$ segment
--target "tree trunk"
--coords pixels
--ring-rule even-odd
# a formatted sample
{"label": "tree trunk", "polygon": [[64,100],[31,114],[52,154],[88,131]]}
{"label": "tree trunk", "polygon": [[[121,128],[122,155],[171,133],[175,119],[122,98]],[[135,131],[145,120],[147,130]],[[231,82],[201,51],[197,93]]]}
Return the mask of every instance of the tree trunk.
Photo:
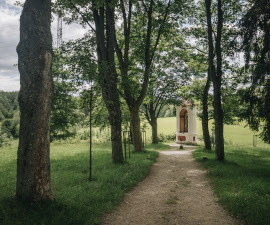
{"label": "tree trunk", "polygon": [[52,39],[50,27],[51,21],[51,0],[26,0],[20,20],[20,42],[17,49],[18,55],[18,65],[20,73],[20,81],[21,87],[19,95],[19,101],[21,117],[20,122],[20,129],[19,144],[17,156],[17,179],[16,194],[17,198],[36,202],[55,199],[51,188],[50,175],[50,124],[51,106],[53,90],[53,84],[51,71],[52,67]]}
{"label": "tree trunk", "polygon": [[209,69],[209,73],[213,82],[214,90],[214,108],[215,130],[215,145],[216,159],[220,161],[224,161],[224,149],[223,126],[223,113],[221,103],[221,90],[222,68],[222,60],[221,47],[221,43],[223,20],[223,16],[221,0],[218,0],[218,18],[217,33],[216,44],[217,66],[217,71],[215,71],[214,62],[214,54],[213,39],[212,35],[213,31],[212,29],[211,12],[211,0],[205,0],[207,20],[208,36],[209,53],[208,56]]}
{"label": "tree trunk", "polygon": [[131,117],[132,137],[133,139],[134,149],[136,152],[140,152],[144,150],[143,148],[140,127],[139,109],[144,99],[147,92],[149,81],[150,74],[150,70],[154,55],[159,43],[163,28],[163,26],[167,18],[168,12],[171,3],[170,0],[166,9],[163,21],[159,28],[153,49],[152,50],[151,44],[154,39],[154,35],[152,35],[153,27],[152,28],[153,12],[154,0],[150,0],[149,6],[147,12],[147,18],[148,18],[146,35],[145,40],[145,49],[144,56],[145,54],[144,62],[145,66],[144,70],[143,81],[138,97],[132,93],[132,78],[130,79],[128,75],[129,69],[131,62],[129,58],[130,50],[130,44],[132,5],[132,1],[128,0],[129,12],[127,17],[126,9],[122,0],[120,5],[122,9],[124,29],[124,34],[125,40],[124,49],[123,53],[118,43],[117,37],[115,40],[115,48],[120,68],[125,98],[130,111]]}
{"label": "tree trunk", "polygon": [[[124,160],[122,148],[122,138],[121,134],[122,128],[122,121],[120,105],[119,101],[116,101],[115,101],[113,105],[107,103],[107,107],[109,112],[109,117],[111,128],[111,132],[112,152],[112,159],[114,163],[123,163]],[[119,100],[119,96],[117,97],[117,96],[115,97]]]}
{"label": "tree trunk", "polygon": [[224,146],[223,127],[223,112],[221,104],[221,89],[217,87],[213,87],[217,90],[215,91],[214,92],[214,108],[215,126],[215,145],[216,159],[220,161],[223,161],[225,156],[224,153]]}
{"label": "tree trunk", "polygon": [[[111,6],[110,1],[105,2],[106,7],[106,11],[102,5],[99,9],[93,3],[93,11],[96,28],[97,51],[98,59],[99,78],[98,79],[99,85],[101,86],[103,99],[105,102],[109,115],[109,119],[111,127],[112,155],[112,159],[114,163],[121,163],[124,161],[122,147],[121,125],[122,121],[119,96],[117,88],[117,74],[115,66],[114,50],[115,34],[115,29],[114,10],[113,3]],[[106,19],[104,18],[106,13]]]}
{"label": "tree trunk", "polygon": [[223,20],[222,1],[218,0],[218,20],[217,33],[216,44],[217,66],[217,70],[216,77],[215,75],[213,80],[214,88],[214,107],[215,129],[215,145],[216,159],[220,161],[224,161],[224,147],[223,126],[223,112],[221,102],[221,90],[222,68],[222,62],[221,43]]}
{"label": "tree trunk", "polygon": [[158,142],[157,127],[157,119],[154,115],[151,120],[152,134],[152,142],[153,144],[157,144]]}
{"label": "tree trunk", "polygon": [[209,133],[208,120],[209,122],[208,115],[208,93],[210,85],[210,78],[208,73],[208,78],[204,89],[203,98],[203,116],[202,121],[203,135],[205,146],[206,149],[211,150],[211,142]]}
{"label": "tree trunk", "polygon": [[144,151],[142,142],[142,138],[140,128],[140,124],[139,109],[137,108],[133,108],[130,110],[131,116],[131,120],[132,136],[134,148],[135,153],[136,152],[142,152]]}

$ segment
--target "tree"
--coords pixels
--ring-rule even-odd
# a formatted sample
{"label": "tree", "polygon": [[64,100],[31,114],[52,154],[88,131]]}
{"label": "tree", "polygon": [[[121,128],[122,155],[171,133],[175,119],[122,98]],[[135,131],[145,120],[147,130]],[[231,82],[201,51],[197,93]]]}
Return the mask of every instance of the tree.
{"label": "tree", "polygon": [[224,161],[224,147],[223,124],[223,112],[221,102],[221,91],[222,69],[222,61],[221,42],[223,22],[222,0],[218,0],[218,5],[217,9],[218,13],[218,17],[217,28],[215,52],[216,54],[216,67],[214,64],[214,53],[213,30],[212,26],[211,5],[211,0],[205,0],[206,11],[207,17],[208,39],[208,68],[210,76],[213,82],[214,90],[214,103],[213,101],[214,108],[215,130],[215,145],[216,159],[220,161]]}
{"label": "tree", "polygon": [[17,163],[17,179],[16,194],[17,198],[37,202],[54,199],[54,195],[52,191],[50,179],[50,120],[53,89],[52,73],[51,75],[53,55],[52,51],[51,20],[51,0],[26,0],[20,19],[20,42],[17,48],[18,56],[18,65],[21,81],[21,87],[19,95],[19,102],[21,115],[20,126],[20,132]]}
{"label": "tree", "polygon": [[150,76],[149,86],[147,94],[143,104],[143,111],[147,120],[151,126],[152,130],[152,143],[154,144],[158,143],[157,126],[157,118],[159,117],[163,107],[170,104],[174,105],[180,103],[180,99],[178,93],[178,89],[180,84],[185,83],[190,77],[183,70],[188,52],[177,47],[178,45],[184,41],[177,33],[177,30],[168,32],[164,35],[156,52],[156,56],[153,62],[151,71]]}
{"label": "tree", "polygon": [[158,79],[154,80],[154,81],[150,79],[150,83],[147,96],[145,101],[143,105],[144,113],[147,120],[151,126],[152,130],[152,141],[153,145],[158,143],[157,127],[157,118],[159,117],[161,110],[165,105],[172,104],[176,102],[177,102],[177,94],[176,90],[178,89],[178,82],[175,77],[167,76],[167,74],[164,74],[159,81]]}
{"label": "tree", "polygon": [[[160,0],[156,3],[152,0],[150,2],[138,1],[134,3],[130,0],[125,4],[124,0],[120,0],[120,10],[122,14],[122,18],[123,24],[118,32],[118,38],[116,34],[115,47],[117,56],[122,80],[123,96],[126,101],[130,111],[132,136],[135,151],[139,152],[143,151],[142,141],[140,127],[140,120],[139,111],[147,92],[151,68],[154,56],[161,37],[164,31],[164,27],[167,22],[169,11],[171,4],[171,0],[166,4]],[[141,56],[135,56],[137,53]],[[123,49],[119,46],[123,45]],[[135,60],[139,58],[141,60]],[[146,16],[147,20],[144,19]]]}
{"label": "tree", "polygon": [[248,9],[240,23],[243,42],[243,49],[245,53],[245,58],[246,64],[245,69],[248,74],[244,83],[247,88],[241,90],[242,100],[244,101],[246,108],[242,114],[242,118],[246,120],[251,128],[252,129],[258,131],[260,127],[261,129],[260,137],[266,142],[270,143],[270,76],[269,78],[270,70],[270,2],[267,0],[251,0],[253,1],[248,1],[247,6]]}
{"label": "tree", "polygon": [[[63,16],[64,12],[68,12],[65,18],[66,22],[71,22],[75,21],[78,22],[84,26],[88,25],[95,36],[95,40],[97,56],[98,73],[96,80],[101,87],[103,99],[109,114],[109,119],[111,127],[112,157],[113,163],[122,163],[123,161],[122,143],[121,128],[121,120],[122,122],[119,96],[117,88],[118,80],[115,64],[114,48],[115,32],[115,12],[116,2],[110,0],[102,1],[92,0],[84,1],[58,0],[55,5],[55,10],[59,11]],[[91,25],[94,21],[95,28]]]}
{"label": "tree", "polygon": [[67,67],[71,61],[68,56],[65,56],[58,51],[54,51],[54,57],[52,71],[54,82],[54,91],[52,105],[51,128],[51,141],[55,139],[65,139],[76,135],[76,131],[72,130],[71,129],[82,121],[83,116],[79,109],[78,97],[73,96],[77,93],[77,87],[73,79],[70,68]]}

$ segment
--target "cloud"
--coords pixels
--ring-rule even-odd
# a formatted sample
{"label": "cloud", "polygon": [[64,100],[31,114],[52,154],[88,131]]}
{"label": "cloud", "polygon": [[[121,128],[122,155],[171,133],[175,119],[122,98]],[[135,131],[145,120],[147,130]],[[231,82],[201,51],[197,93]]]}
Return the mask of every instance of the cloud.
{"label": "cloud", "polygon": [[1,69],[0,72],[0,89],[4,91],[15,91],[19,90],[19,85],[20,81],[19,80],[19,76],[15,73],[13,68],[7,68],[5,69]]}
{"label": "cloud", "polygon": [[12,65],[17,64],[17,58],[16,47],[19,41],[19,18],[21,10],[19,7],[12,5],[16,1],[10,0],[0,0],[0,27],[1,31],[0,36],[0,90],[10,91],[19,90],[19,74],[17,69]]}
{"label": "cloud", "polygon": [[[0,30],[1,28],[0,37],[0,90],[11,91],[16,91],[20,89],[19,80],[19,73],[17,68],[13,65],[18,63],[18,58],[16,48],[19,42],[19,21],[21,12],[21,8],[14,5],[17,0],[0,0]],[[77,24],[65,25],[63,22],[63,41],[73,40],[81,37],[88,31]],[[55,18],[51,26],[52,28],[53,44],[56,48],[57,32],[57,18]]]}

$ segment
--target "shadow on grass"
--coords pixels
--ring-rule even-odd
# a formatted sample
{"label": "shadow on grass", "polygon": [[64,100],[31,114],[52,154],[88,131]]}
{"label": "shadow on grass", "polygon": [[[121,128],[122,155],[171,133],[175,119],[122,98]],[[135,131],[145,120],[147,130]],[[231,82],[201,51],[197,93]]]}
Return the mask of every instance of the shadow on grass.
{"label": "shadow on grass", "polygon": [[[270,207],[270,152],[265,150],[266,149],[229,146],[225,146],[225,154],[226,160],[221,163],[215,160],[214,150],[210,152],[200,147],[193,154],[195,159],[200,162],[207,170],[215,192],[219,198],[220,202],[236,217],[244,220],[246,224],[255,225],[270,224],[270,215],[269,211]],[[207,160],[202,159],[206,156]]]}
{"label": "shadow on grass", "polygon": [[[61,146],[61,149],[56,146],[52,153],[51,166],[51,179],[52,187],[56,197],[56,201],[40,204],[30,204],[15,200],[16,170],[16,160],[12,160],[5,165],[5,169],[0,172],[1,177],[0,184],[0,224],[10,225],[23,224],[31,225],[38,224],[48,224],[52,225],[67,224],[100,224],[102,215],[113,210],[121,201],[125,193],[133,187],[149,173],[150,167],[155,161],[158,156],[158,152],[149,150],[143,153],[131,153],[131,159],[123,164],[118,165],[112,164],[112,159],[111,152],[103,149],[98,149],[93,152],[93,182],[88,182],[89,170],[89,151],[86,144],[81,150],[80,146],[74,145],[65,147]],[[150,155],[150,160],[147,156]]]}
{"label": "shadow on grass", "polygon": [[[5,198],[0,203],[0,224],[6,224],[10,225],[15,224],[49,224],[53,225],[60,224],[74,224],[74,220],[70,219],[71,220],[64,220],[63,217],[65,215],[69,215],[70,218],[76,212],[81,209],[68,206],[63,204],[56,201],[50,202],[45,202],[41,204],[34,203],[30,203],[17,200],[14,198]],[[79,224],[83,224],[85,220],[77,218],[76,221]],[[87,211],[81,213],[86,213],[87,215]]]}

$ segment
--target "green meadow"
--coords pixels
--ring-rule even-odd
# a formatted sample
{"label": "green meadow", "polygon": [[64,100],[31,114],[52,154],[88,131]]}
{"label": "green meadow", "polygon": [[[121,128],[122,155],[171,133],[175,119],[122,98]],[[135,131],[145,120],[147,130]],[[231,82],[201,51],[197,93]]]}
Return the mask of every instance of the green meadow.
{"label": "green meadow", "polygon": [[[246,146],[253,147],[253,135],[258,135],[258,133],[251,130],[250,130],[248,126],[247,128],[244,122],[243,122],[236,125],[224,125],[224,136],[225,144],[228,145]],[[176,129],[176,118],[174,117],[169,117],[167,118],[159,118],[158,121],[158,134],[161,135],[175,135]],[[197,118],[197,128],[199,140],[199,144],[203,144],[202,129],[201,120]],[[269,144],[265,144],[262,140],[257,137],[257,147],[259,147],[266,148],[270,150],[270,146]],[[150,126],[147,126],[146,133],[149,138],[148,141],[150,141],[151,135],[151,131]],[[210,136],[212,135],[211,128],[212,130],[212,125],[213,121],[209,121]]]}
{"label": "green meadow", "polygon": [[15,197],[16,173],[16,156],[17,142],[13,142],[9,147],[0,148],[0,224],[10,225],[19,224],[44,224],[48,225],[71,224],[100,224],[100,219],[103,213],[112,211],[119,203],[123,197],[125,192],[129,191],[133,186],[144,178],[148,173],[151,166],[155,161],[158,156],[158,152],[154,149],[163,149],[168,147],[161,144],[156,147],[148,145],[145,153],[131,153],[131,158],[122,165],[114,165],[111,158],[110,143],[93,145],[93,182],[88,182],[89,172],[89,143],[65,144],[52,144],[51,149],[51,179],[52,185],[56,198],[56,202],[41,204],[29,204],[22,202],[16,202]]}
{"label": "green meadow", "polygon": [[[169,148],[164,144],[153,145],[147,144],[145,153],[135,153],[131,150],[131,159],[126,161],[123,165],[112,165],[110,143],[93,144],[93,182],[88,182],[89,170],[89,142],[82,140],[71,140],[67,142],[56,142],[51,144],[51,182],[56,197],[56,201],[43,204],[31,204],[15,201],[17,141],[12,141],[11,145],[0,148],[0,224],[51,224],[100,224],[102,215],[115,209],[122,199],[125,193],[146,177],[151,166],[158,156],[158,151]],[[194,157],[206,168],[215,192],[219,198],[220,203],[236,217],[242,220],[247,224],[270,224],[270,145],[264,144],[261,140],[257,139],[257,147],[253,147],[253,137],[254,133],[242,124],[231,126],[225,126],[225,151],[226,161],[221,163],[214,161],[214,151],[204,151],[201,139],[199,148],[194,152]],[[176,118],[159,118],[158,123],[159,136],[175,136]],[[151,130],[148,125],[146,133],[149,144],[151,136]],[[198,136],[202,138],[201,123],[198,119]],[[202,160],[205,155],[208,160]]]}

